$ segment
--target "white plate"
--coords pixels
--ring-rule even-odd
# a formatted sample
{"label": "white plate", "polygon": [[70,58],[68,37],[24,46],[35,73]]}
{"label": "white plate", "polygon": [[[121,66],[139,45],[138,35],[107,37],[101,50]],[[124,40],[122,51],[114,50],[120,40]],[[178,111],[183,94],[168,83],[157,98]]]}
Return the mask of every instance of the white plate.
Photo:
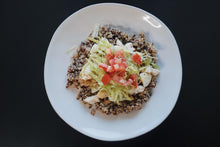
{"label": "white plate", "polygon": [[[45,61],[44,76],[46,90],[50,101],[54,109],[57,113],[65,122],[78,131],[86,135],[100,140],[113,141],[124,140],[138,136],[148,132],[159,125],[169,114],[172,110],[178,98],[182,79],[182,68],[181,59],[178,47],[174,37],[166,25],[153,15],[145,11],[135,7],[122,4],[108,3],[103,3],[86,7],[76,12],[69,17],[58,27],[53,36],[49,45]],[[81,41],[85,40],[96,23],[103,24],[112,24],[126,28],[132,32],[138,32],[142,31],[146,33],[150,41],[154,42],[159,52],[159,64],[161,71],[156,88],[153,90],[153,94],[151,98],[141,110],[127,114],[122,114],[118,116],[104,116],[97,113],[94,117],[90,114],[88,109],[83,106],[76,98],[77,92],[76,90],[69,90],[65,88],[67,69],[70,63],[70,56],[65,51],[75,45],[79,45]]]}

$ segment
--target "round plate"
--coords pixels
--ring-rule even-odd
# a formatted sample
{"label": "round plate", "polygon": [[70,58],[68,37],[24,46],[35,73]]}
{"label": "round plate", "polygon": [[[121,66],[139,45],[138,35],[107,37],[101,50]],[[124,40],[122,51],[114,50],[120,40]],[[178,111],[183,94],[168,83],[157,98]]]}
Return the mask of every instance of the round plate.
{"label": "round plate", "polygon": [[[49,45],[45,61],[44,76],[46,90],[50,101],[54,109],[57,113],[65,122],[78,131],[86,135],[100,140],[113,141],[123,140],[139,136],[149,131],[158,126],[161,122],[165,120],[172,110],[178,98],[182,79],[182,68],[181,59],[178,47],[174,37],[171,32],[164,23],[150,13],[135,7],[122,4],[108,3],[102,3],[89,6],[82,9],[69,16],[57,29],[54,34]],[[117,116],[106,116],[98,113],[94,116],[91,115],[88,109],[83,106],[80,101],[76,100],[77,91],[76,89],[65,89],[67,69],[71,62],[70,55],[65,52],[74,45],[79,45],[81,41],[84,41],[97,23],[100,24],[111,24],[123,28],[129,32],[133,32],[137,33],[141,31],[145,33],[149,41],[153,42],[158,50],[158,54],[159,58],[158,63],[161,70],[156,87],[153,91],[151,99],[145,104],[141,110],[132,112],[128,114],[121,114]]]}

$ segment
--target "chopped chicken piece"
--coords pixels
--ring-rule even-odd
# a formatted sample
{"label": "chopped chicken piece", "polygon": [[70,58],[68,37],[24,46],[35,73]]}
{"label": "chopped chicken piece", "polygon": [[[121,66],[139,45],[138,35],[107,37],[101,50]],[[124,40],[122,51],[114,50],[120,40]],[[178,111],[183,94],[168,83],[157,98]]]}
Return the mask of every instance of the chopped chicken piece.
{"label": "chopped chicken piece", "polygon": [[83,65],[86,66],[85,70],[84,70],[80,73],[79,80],[80,84],[84,86],[91,86],[95,84],[93,83],[97,82],[93,79],[92,78],[88,73],[92,70],[90,70],[90,65]]}
{"label": "chopped chicken piece", "polygon": [[117,49],[120,49],[122,46],[122,48],[127,50],[129,52],[133,53],[135,49],[133,47],[132,43],[126,43],[124,46],[120,40],[117,40],[116,44],[118,45],[114,47]]}
{"label": "chopped chicken piece", "polygon": [[135,48],[134,50],[132,43],[126,43],[125,46],[128,51],[132,53],[133,51],[134,53]]}
{"label": "chopped chicken piece", "polygon": [[149,66],[148,66],[145,71],[146,73],[151,74],[154,76],[156,76],[161,72],[157,69],[155,69]]}
{"label": "chopped chicken piece", "polygon": [[96,85],[96,81],[94,79],[86,80],[79,79],[80,84],[81,86],[85,86],[88,87],[86,86],[92,87],[95,83]]}
{"label": "chopped chicken piece", "polygon": [[87,62],[88,65],[83,65],[87,67],[80,73],[80,77],[78,77],[82,80],[89,80],[93,78],[87,73],[90,73],[91,71],[90,66]]}
{"label": "chopped chicken piece", "polygon": [[151,81],[152,75],[148,73],[142,73],[140,74],[141,80],[142,82],[144,87],[147,87]]}
{"label": "chopped chicken piece", "polygon": [[117,40],[116,44],[118,45],[116,46],[124,46],[120,40]]}
{"label": "chopped chicken piece", "polygon": [[145,88],[142,86],[138,86],[136,89],[136,93],[140,93],[144,91]]}
{"label": "chopped chicken piece", "polygon": [[134,94],[143,92],[145,88],[143,86],[139,86],[136,88],[132,88],[134,89],[129,90],[129,94]]}
{"label": "chopped chicken piece", "polygon": [[90,104],[95,104],[93,103],[99,102],[99,98],[95,95],[94,96],[86,97],[88,98],[84,99],[84,101]]}
{"label": "chopped chicken piece", "polygon": [[99,91],[97,95],[98,98],[104,98],[108,97],[108,93],[107,92],[102,90],[103,91]]}

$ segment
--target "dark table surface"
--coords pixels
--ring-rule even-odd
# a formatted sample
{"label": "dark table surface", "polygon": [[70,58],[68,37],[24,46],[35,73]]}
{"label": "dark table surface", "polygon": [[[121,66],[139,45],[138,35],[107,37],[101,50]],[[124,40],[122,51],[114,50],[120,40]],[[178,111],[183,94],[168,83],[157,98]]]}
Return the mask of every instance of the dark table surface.
{"label": "dark table surface", "polygon": [[45,1],[8,1],[2,3],[1,36],[1,71],[1,89],[0,114],[0,147],[68,147],[84,145],[85,146],[149,146],[216,146],[220,145],[218,141],[219,136],[219,110],[220,98],[219,93],[220,85],[220,50],[219,46],[220,40],[219,33],[219,10],[217,1],[189,1],[185,0],[181,1],[173,0],[140,0],[110,1],[123,3],[135,6],[145,10],[156,16],[164,22],[174,34],[180,50],[183,66],[183,78],[182,86],[178,101],[174,109],[167,119],[159,126],[150,132],[144,135],[130,140],[118,142],[109,142],[99,141],[85,136],[68,126],[55,112],[50,104],[45,91],[43,74],[44,70],[44,61],[48,45],[54,32],[61,22],[70,15],[80,9],[86,6],[105,1],[93,0],[82,0],[77,2],[73,0],[49,0]]}

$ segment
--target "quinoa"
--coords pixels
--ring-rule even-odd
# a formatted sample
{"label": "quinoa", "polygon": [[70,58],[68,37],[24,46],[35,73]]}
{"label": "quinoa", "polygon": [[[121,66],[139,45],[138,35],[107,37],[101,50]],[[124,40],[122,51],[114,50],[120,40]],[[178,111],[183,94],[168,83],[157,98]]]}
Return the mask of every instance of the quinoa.
{"label": "quinoa", "polygon": [[[87,40],[81,43],[75,54],[72,58],[72,62],[68,68],[67,77],[67,81],[66,88],[73,86],[74,88],[81,89],[76,99],[80,100],[83,104],[88,105],[92,115],[94,115],[97,110],[107,115],[111,114],[116,115],[120,113],[128,113],[134,110],[139,110],[142,108],[143,104],[147,102],[150,98],[152,93],[152,89],[156,86],[156,81],[157,77],[152,75],[152,79],[149,85],[145,88],[143,92],[132,95],[133,100],[129,101],[125,100],[126,101],[120,101],[119,104],[115,103],[111,101],[106,98],[100,99],[100,101],[95,103],[94,106],[84,101],[83,100],[90,96],[96,95],[97,92],[92,93],[90,86],[80,85],[79,79],[79,75],[83,67],[87,62],[86,58],[89,58],[89,54],[94,42]],[[145,36],[142,32],[137,36],[132,33],[128,35],[117,28],[112,26],[107,25],[101,27],[98,32],[98,37],[103,37],[107,39],[111,43],[115,45],[117,40],[120,40],[124,44],[131,42],[133,46],[137,52],[143,52],[148,51],[151,55],[151,56],[155,57],[158,51],[154,48],[153,43],[148,42]],[[156,63],[156,58],[153,58],[153,62]]]}

